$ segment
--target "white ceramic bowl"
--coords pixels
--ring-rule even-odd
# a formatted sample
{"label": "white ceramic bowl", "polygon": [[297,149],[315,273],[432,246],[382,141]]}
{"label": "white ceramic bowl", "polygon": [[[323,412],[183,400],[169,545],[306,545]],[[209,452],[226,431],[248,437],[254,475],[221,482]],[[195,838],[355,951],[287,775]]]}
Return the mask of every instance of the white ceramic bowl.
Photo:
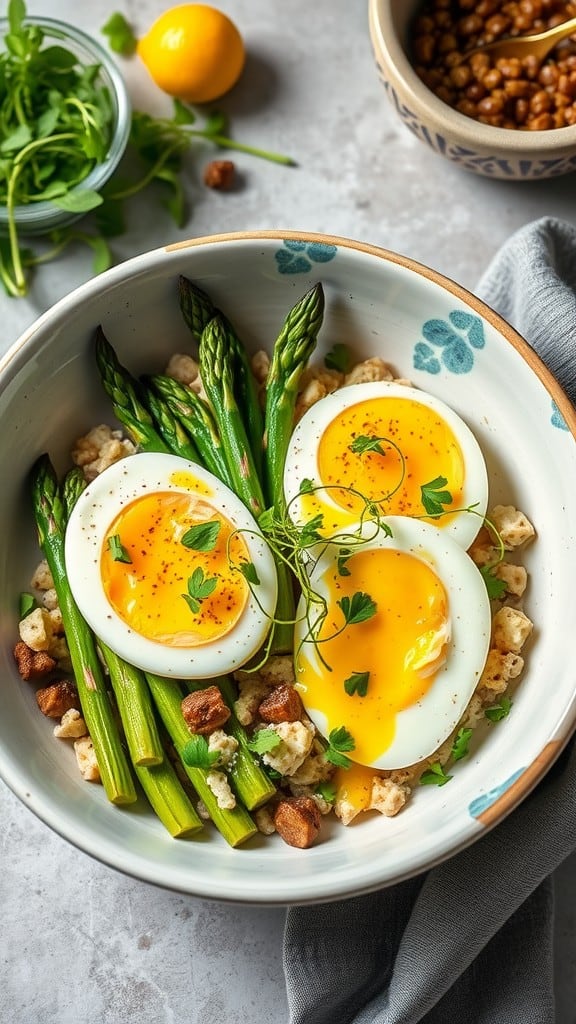
{"label": "white ceramic bowl", "polygon": [[[13,346],[0,365],[0,480],[0,598],[2,610],[0,662],[0,774],[16,794],[46,824],[87,853],[132,876],[186,893],[228,901],[271,904],[321,901],[373,890],[427,869],[471,843],[511,811],[550,767],[576,726],[573,667],[563,639],[573,633],[573,583],[576,573],[576,413],[554,380],[522,339],[488,308],[456,284],[403,257],[347,239],[287,232],[259,232],[197,239],[136,257],[76,290],[39,319]],[[178,308],[176,279],[182,272],[210,292],[253,348],[270,345],[289,306],[317,279],[325,284],[327,308],[321,343],[352,342],[361,357],[379,353],[401,374],[449,403],[473,429],[485,453],[490,475],[490,502],[513,502],[533,520],[539,536],[525,557],[531,578],[525,606],[536,625],[510,716],[487,732],[471,757],[456,764],[449,786],[418,788],[406,809],[392,820],[373,815],[347,828],[335,823],[316,846],[304,852],[288,847],[277,837],[255,839],[239,850],[231,850],[216,832],[186,841],[171,839],[145,805],[120,810],[107,802],[102,788],[80,781],[72,751],[52,736],[52,723],[37,711],[33,687],[19,678],[11,653],[17,636],[17,600],[39,558],[26,477],[35,458],[47,449],[61,472],[66,469],[70,442],[97,422],[113,422],[96,374],[91,345],[94,329],[100,323],[124,363],[135,373],[163,368],[167,355],[190,345]],[[434,345],[430,320],[453,327],[451,344]]]}

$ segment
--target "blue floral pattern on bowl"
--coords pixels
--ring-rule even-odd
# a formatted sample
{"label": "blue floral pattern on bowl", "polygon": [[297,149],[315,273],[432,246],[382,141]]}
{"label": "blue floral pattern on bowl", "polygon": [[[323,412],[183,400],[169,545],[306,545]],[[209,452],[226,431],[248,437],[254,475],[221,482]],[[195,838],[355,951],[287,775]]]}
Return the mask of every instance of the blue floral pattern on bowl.
{"label": "blue floral pattern on bowl", "polygon": [[551,422],[553,426],[559,429],[563,430],[568,431],[568,426],[557,405],[556,402],[552,401],[552,407]]}
{"label": "blue floral pattern on bowl", "polygon": [[454,310],[448,315],[448,320],[430,319],[422,325],[422,334],[424,339],[417,342],[414,349],[413,364],[415,369],[438,375],[443,367],[453,374],[463,374],[471,371],[474,364],[474,349],[478,350],[484,348],[485,340],[483,325],[480,318],[462,310]]}
{"label": "blue floral pattern on bowl", "polygon": [[478,818],[496,802],[513,784],[526,769],[520,768],[502,783],[471,801],[468,808],[470,815],[475,818]]}
{"label": "blue floral pattern on bowl", "polygon": [[431,149],[465,169],[488,177],[500,179],[510,179],[535,180],[563,175],[576,169],[576,155],[560,157],[531,159],[527,158],[520,158],[516,161],[491,155],[482,154],[471,148],[449,142],[444,136],[429,129],[409,107],[404,104],[391,84],[387,79],[383,68],[378,65],[380,77],[389,98],[403,122],[419,140],[427,144]]}
{"label": "blue floral pattern on bowl", "polygon": [[275,253],[275,257],[279,274],[292,274],[307,273],[311,270],[314,263],[327,263],[336,257],[337,247],[326,243],[284,240],[283,247]]}

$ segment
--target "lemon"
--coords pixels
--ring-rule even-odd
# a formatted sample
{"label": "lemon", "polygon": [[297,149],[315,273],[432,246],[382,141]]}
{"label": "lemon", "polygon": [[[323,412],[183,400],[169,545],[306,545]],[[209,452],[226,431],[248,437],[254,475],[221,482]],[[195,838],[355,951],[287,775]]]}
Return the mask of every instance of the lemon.
{"label": "lemon", "polygon": [[138,40],[137,51],[154,82],[166,93],[189,103],[202,103],[214,101],[230,90],[239,78],[245,64],[245,48],[239,31],[231,19],[220,10],[206,4],[184,4],[168,9],[156,19],[147,33]]}

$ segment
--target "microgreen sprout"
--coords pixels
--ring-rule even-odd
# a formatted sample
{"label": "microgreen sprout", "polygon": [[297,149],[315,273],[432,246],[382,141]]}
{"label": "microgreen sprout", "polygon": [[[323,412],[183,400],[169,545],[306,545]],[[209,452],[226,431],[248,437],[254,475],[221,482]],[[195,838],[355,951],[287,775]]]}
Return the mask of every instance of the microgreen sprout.
{"label": "microgreen sprout", "polygon": [[194,615],[200,611],[201,603],[213,593],[217,584],[217,577],[206,577],[202,567],[197,567],[187,581],[187,593],[182,595]]}
{"label": "microgreen sprout", "polygon": [[123,544],[119,535],[115,534],[108,538],[108,545],[111,556],[114,561],[128,564],[132,564],[132,559],[129,553]]}
{"label": "microgreen sprout", "polygon": [[513,704],[512,700],[504,695],[498,703],[493,705],[485,710],[485,716],[489,721],[494,722],[500,721],[509,715]]}

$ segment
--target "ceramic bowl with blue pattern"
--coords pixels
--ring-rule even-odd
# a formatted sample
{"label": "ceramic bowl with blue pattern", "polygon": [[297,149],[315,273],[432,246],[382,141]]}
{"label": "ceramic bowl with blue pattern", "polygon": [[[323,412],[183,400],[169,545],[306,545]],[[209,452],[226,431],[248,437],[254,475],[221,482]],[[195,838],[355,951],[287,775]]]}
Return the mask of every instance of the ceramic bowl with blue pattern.
{"label": "ceramic bowl with blue pattern", "polygon": [[388,97],[404,125],[421,141],[437,154],[441,155],[463,169],[489,178],[509,180],[536,180],[564,175],[576,170],[576,125],[542,131],[526,131],[500,128],[480,123],[452,108],[441,100],[421,81],[411,64],[408,54],[409,26],[423,0],[369,0],[369,22],[371,43],[379,76]]}
{"label": "ceramic bowl with blue pattern", "polygon": [[[0,648],[0,775],[27,807],[47,825],[89,855],[137,878],[184,893],[242,903],[277,904],[315,902],[371,891],[423,871],[474,842],[518,805],[555,761],[576,726],[575,666],[565,639],[573,636],[576,560],[576,411],[545,367],[522,338],[476,297],[437,273],[402,256],[347,239],[291,232],[263,231],[195,239],[136,256],[78,288],[48,311],[14,344],[0,363],[0,562],[1,641]],[[454,764],[449,785],[417,787],[404,810],[392,819],[370,814],[347,828],[335,821],[311,849],[297,851],[275,837],[261,836],[233,851],[215,830],[199,840],[173,840],[145,804],[123,809],[110,805],[101,787],[81,780],[70,744],[52,737],[52,723],[37,711],[33,686],[21,680],[12,654],[18,631],[18,599],[39,559],[28,491],[28,470],[39,454],[47,450],[61,473],[68,467],[71,442],[97,423],[115,424],[94,365],[93,334],[99,324],[133,375],[162,369],[171,353],[190,351],[191,339],[178,308],[177,276],[192,278],[226,312],[251,350],[270,348],[288,309],[315,281],[322,281],[327,301],[319,354],[341,342],[351,346],[359,358],[379,355],[397,374],[449,404],[475,432],[488,465],[490,504],[512,504],[526,512],[538,535],[523,557],[530,576],[524,608],[536,626],[525,652],[525,668],[506,719],[481,725],[469,756]]]}

